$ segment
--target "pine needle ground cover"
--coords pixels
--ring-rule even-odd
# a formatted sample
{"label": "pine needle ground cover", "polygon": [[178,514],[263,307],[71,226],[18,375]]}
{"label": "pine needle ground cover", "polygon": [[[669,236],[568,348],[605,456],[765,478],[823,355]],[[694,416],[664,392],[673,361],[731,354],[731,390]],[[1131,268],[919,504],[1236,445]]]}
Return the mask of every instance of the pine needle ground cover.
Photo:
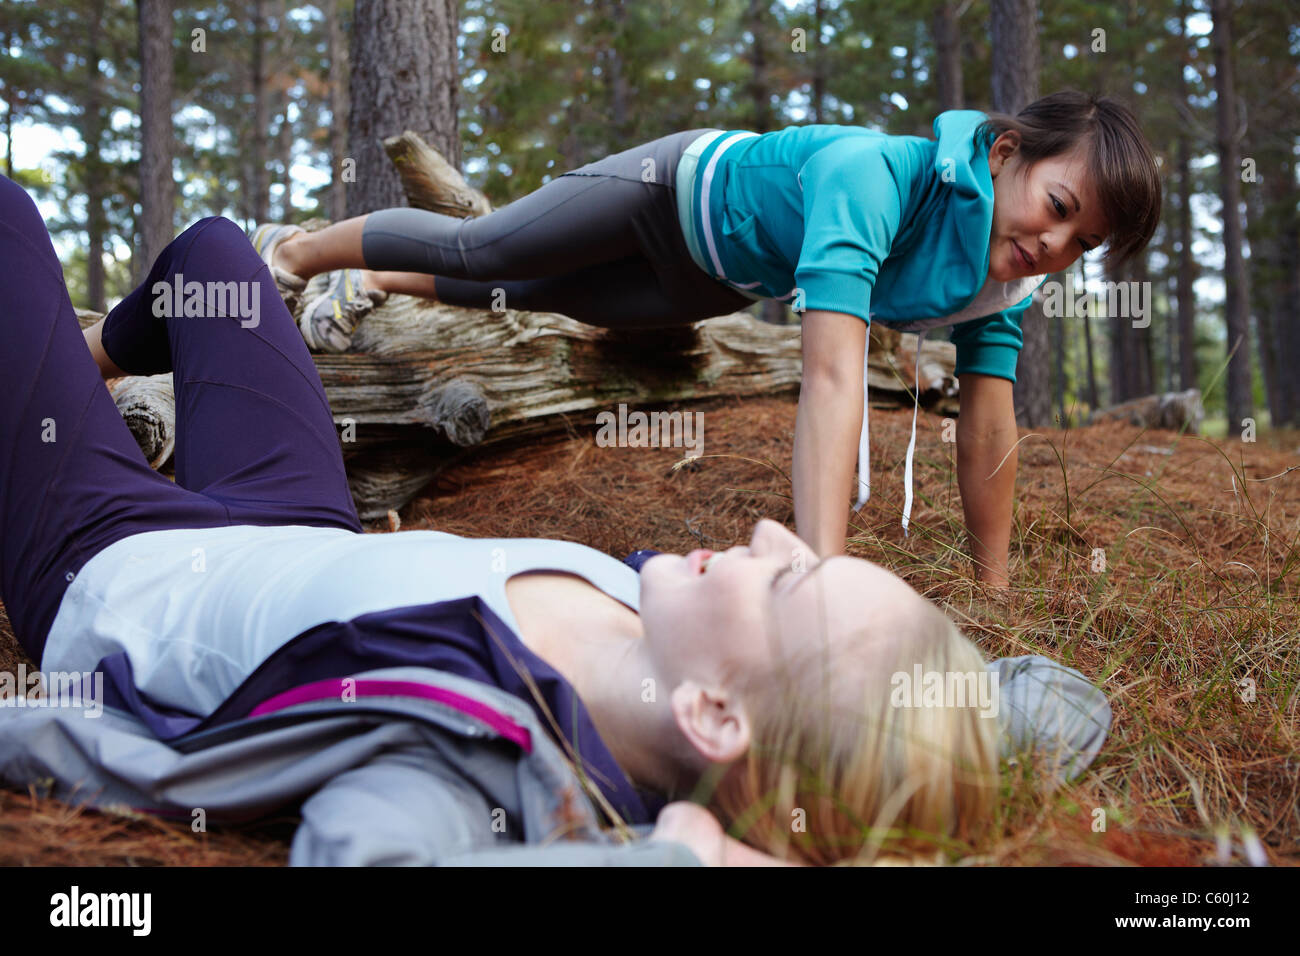
{"label": "pine needle ground cover", "polygon": [[[939,417],[922,415],[918,425],[914,506],[909,537],[902,534],[903,462],[912,412],[872,409],[872,498],[857,516],[849,552],[884,565],[945,608],[989,657],[1041,653],[1077,668],[1107,691],[1115,715],[1110,738],[1087,774],[1051,794],[1009,783],[993,841],[968,862],[1025,865],[1180,865],[1300,862],[1300,627],[1297,614],[1300,565],[1300,434],[1281,432],[1257,442],[1211,440],[1119,424],[1021,433],[1012,555],[1013,587],[990,591],[971,581],[951,442]],[[680,448],[599,447],[592,418],[573,419],[566,435],[476,454],[444,472],[400,514],[402,530],[433,529],[471,536],[560,538],[584,543],[619,558],[641,547],[676,552],[744,544],[759,517],[794,525],[789,470],[796,407],[793,398],[721,400],[690,407],[704,413],[703,457],[682,468]],[[0,788],[0,865],[277,865],[285,863],[295,820],[292,811],[252,826],[193,834],[187,825],[77,808],[17,790]],[[0,669],[14,669],[21,658],[6,619],[0,618]]]}

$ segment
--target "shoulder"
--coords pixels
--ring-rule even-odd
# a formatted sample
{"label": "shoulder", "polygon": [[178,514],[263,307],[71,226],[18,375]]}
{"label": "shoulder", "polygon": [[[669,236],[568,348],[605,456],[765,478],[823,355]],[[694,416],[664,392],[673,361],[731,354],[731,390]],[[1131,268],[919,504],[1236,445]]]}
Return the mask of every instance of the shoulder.
{"label": "shoulder", "polygon": [[911,182],[930,173],[933,162],[934,142],[913,136],[891,135],[854,127],[832,127],[836,132],[823,138],[807,158],[800,171],[802,176],[823,180],[838,181],[860,188],[883,175],[891,176],[898,183]]}

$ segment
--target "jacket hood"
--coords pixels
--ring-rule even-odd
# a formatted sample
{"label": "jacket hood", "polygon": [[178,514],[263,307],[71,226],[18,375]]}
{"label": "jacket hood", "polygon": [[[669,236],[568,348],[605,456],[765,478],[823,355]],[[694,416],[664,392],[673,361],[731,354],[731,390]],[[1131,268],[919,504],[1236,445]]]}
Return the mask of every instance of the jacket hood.
{"label": "jacket hood", "polygon": [[949,110],[938,115],[932,125],[936,141],[934,167],[939,183],[949,191],[949,224],[955,228],[960,246],[969,253],[965,258],[971,272],[962,278],[959,288],[969,289],[970,296],[981,288],[987,274],[988,244],[992,226],[994,203],[993,181],[988,164],[988,150],[974,146],[974,130],[988,117],[983,112],[971,110]]}

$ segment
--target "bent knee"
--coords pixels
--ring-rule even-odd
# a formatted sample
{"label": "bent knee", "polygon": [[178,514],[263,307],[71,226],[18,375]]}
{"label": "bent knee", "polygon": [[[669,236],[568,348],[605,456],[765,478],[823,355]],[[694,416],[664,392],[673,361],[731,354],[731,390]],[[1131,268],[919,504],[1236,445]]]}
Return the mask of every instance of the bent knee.
{"label": "bent knee", "polygon": [[6,176],[0,175],[0,220],[21,233],[27,234],[33,239],[37,237],[48,239],[48,233],[42,216],[31,195],[19,184]]}
{"label": "bent knee", "polygon": [[236,223],[224,216],[209,216],[198,220],[189,227],[182,235],[201,235],[209,240],[213,238],[230,239],[238,238],[248,242],[246,234]]}
{"label": "bent knee", "polygon": [[196,248],[201,248],[210,253],[220,252],[226,254],[237,251],[245,251],[254,258],[258,258],[251,242],[243,230],[235,222],[223,216],[212,216],[199,219],[174,240],[181,247],[187,249],[191,255]]}

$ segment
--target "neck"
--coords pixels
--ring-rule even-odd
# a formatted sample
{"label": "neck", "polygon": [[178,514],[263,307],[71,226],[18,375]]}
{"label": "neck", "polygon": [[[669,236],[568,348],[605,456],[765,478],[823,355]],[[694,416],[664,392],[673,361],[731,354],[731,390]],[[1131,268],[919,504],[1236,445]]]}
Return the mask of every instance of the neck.
{"label": "neck", "polygon": [[589,713],[598,733],[621,768],[636,784],[670,795],[680,786],[674,768],[675,743],[680,737],[669,706],[669,691],[646,652],[639,616],[624,607],[625,614],[590,616],[571,621],[570,626],[560,628],[549,647],[548,661],[572,684]]}

